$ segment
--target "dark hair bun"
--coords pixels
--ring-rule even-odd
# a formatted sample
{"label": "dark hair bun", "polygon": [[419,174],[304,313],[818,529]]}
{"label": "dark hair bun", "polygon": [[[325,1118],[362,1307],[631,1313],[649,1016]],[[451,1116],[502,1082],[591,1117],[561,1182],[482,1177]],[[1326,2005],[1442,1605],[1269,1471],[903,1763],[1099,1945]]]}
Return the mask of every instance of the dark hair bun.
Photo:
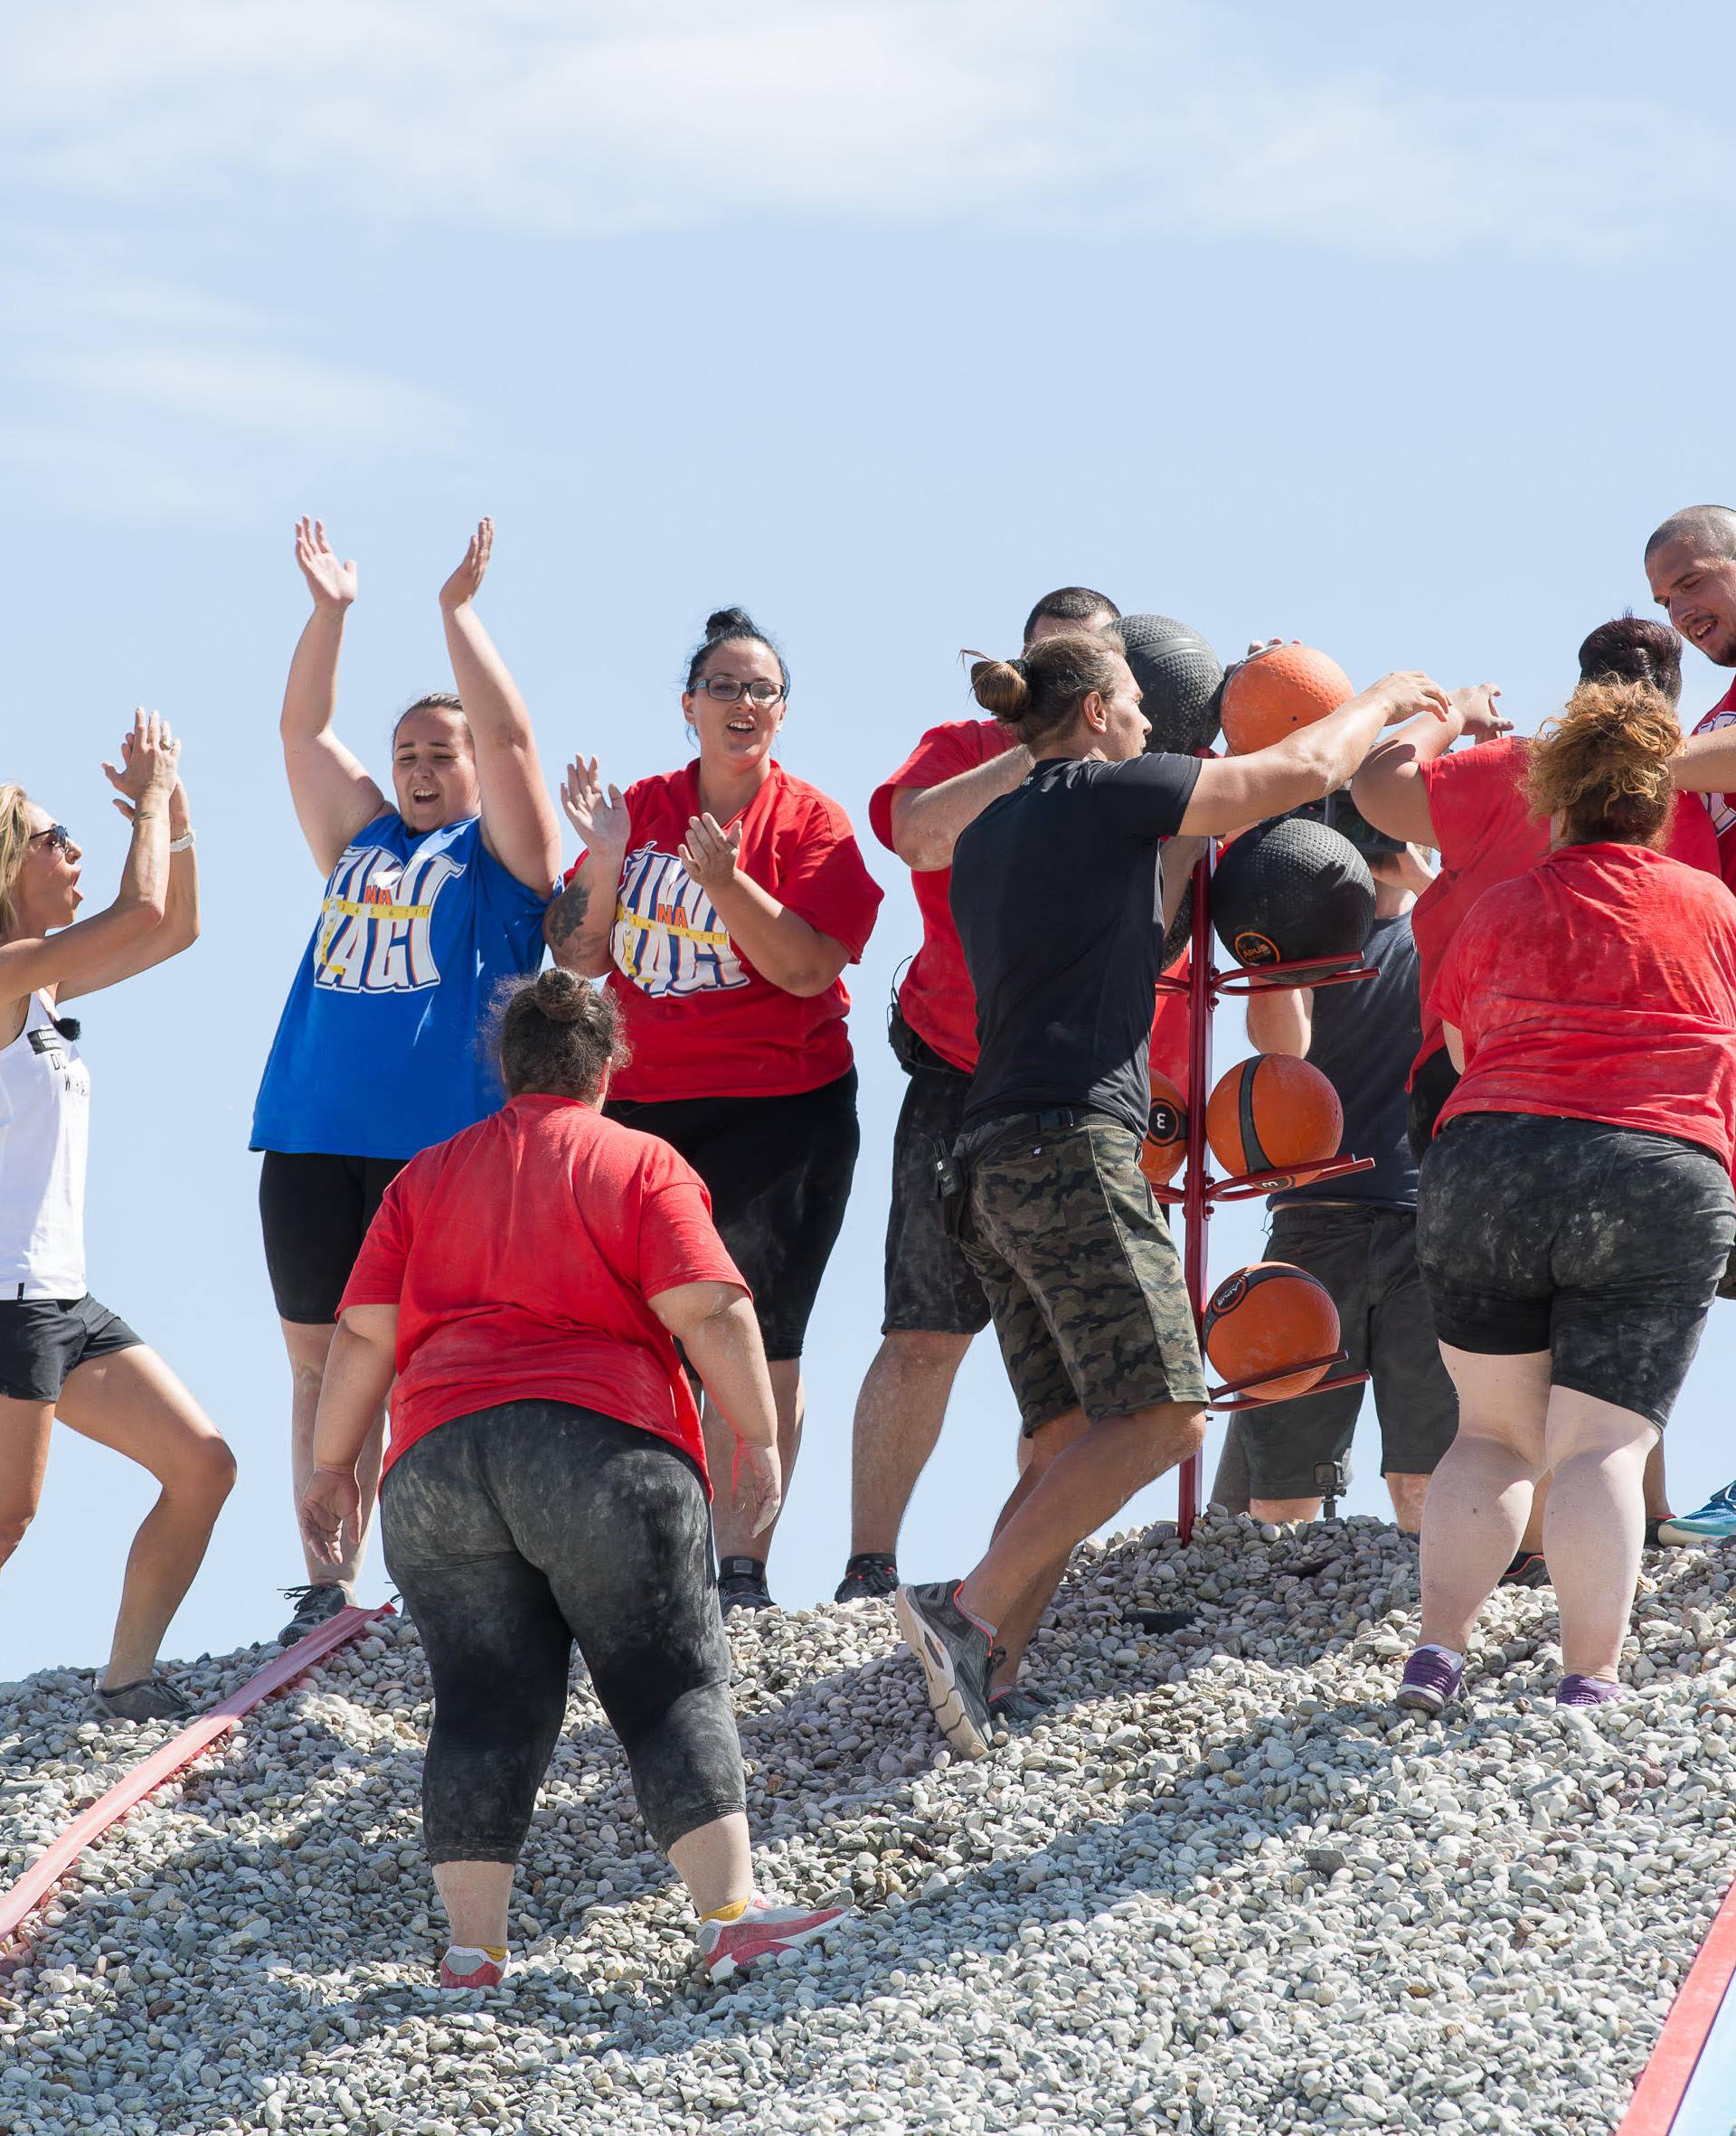
{"label": "dark hair bun", "polygon": [[996,719],[1009,723],[1018,721],[1029,707],[1031,690],[1020,662],[989,659],[975,660],[968,672],[975,700]]}
{"label": "dark hair bun", "polygon": [[590,989],[585,981],[571,971],[559,968],[550,968],[540,974],[533,988],[536,1006],[550,1021],[559,1024],[575,1023],[583,1012]]}
{"label": "dark hair bun", "polygon": [[747,612],[737,606],[712,612],[706,619],[704,632],[707,642],[737,638],[759,638],[762,636]]}

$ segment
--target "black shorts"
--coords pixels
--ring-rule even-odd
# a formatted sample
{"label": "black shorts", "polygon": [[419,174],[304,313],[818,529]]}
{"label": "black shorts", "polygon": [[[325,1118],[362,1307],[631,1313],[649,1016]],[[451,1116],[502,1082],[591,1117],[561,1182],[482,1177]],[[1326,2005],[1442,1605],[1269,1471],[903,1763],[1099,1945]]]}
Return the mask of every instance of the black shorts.
{"label": "black shorts", "polygon": [[[1440,1355],[1416,1255],[1416,1212],[1373,1205],[1297,1205],[1274,1210],[1268,1257],[1301,1267],[1325,1285],[1337,1309],[1349,1371],[1367,1371],[1382,1432],[1382,1474],[1429,1475],[1456,1436],[1458,1399]],[[1241,1412],[1240,1425],[1252,1497],[1266,1499],[1306,1498],[1325,1495],[1317,1467],[1342,1468],[1332,1495],[1342,1496],[1350,1478],[1348,1456],[1365,1389],[1363,1384],[1307,1395]]]}
{"label": "black shorts", "polygon": [[259,1192],[265,1255],[278,1314],[283,1321],[310,1325],[332,1323],[360,1248],[387,1186],[407,1160],[317,1153],[285,1153],[267,1150],[263,1155]]}
{"label": "black shorts", "polygon": [[1684,1140],[1590,1121],[1524,1114],[1472,1113],[1450,1120],[1431,1147],[1421,1170],[1418,1250],[1439,1338],[1453,1347],[1490,1356],[1550,1352],[1552,1382],[1644,1416],[1663,1429],[1696,1349],[1706,1314],[1736,1240],[1736,1204],[1728,1170],[1711,1151]]}
{"label": "black shorts", "polygon": [[1415,1070],[1409,1095],[1407,1111],[1407,1135],[1413,1161],[1420,1165],[1432,1140],[1439,1116],[1460,1079],[1444,1045],[1430,1055]]}
{"label": "black shorts", "polygon": [[693,1167],[709,1191],[717,1231],[751,1291],[768,1360],[798,1359],[818,1288],[843,1223],[859,1147],[856,1071],[808,1092],[765,1097],[720,1097],[658,1101],[611,1101],[605,1105],[607,1117],[666,1141]]}
{"label": "black shorts", "polygon": [[942,1058],[912,1032],[894,1007],[890,1033],[893,1051],[910,1076],[893,1142],[892,1196],[885,1245],[883,1333],[926,1332],[974,1336],[989,1325],[989,1300],[956,1237],[948,1230],[935,1177],[936,1148],[949,1153],[959,1136],[971,1077]]}
{"label": "black shorts", "polygon": [[70,1300],[0,1300],[0,1396],[39,1403],[58,1400],[68,1376],[81,1365],[141,1344],[142,1339],[129,1326],[88,1294]]}

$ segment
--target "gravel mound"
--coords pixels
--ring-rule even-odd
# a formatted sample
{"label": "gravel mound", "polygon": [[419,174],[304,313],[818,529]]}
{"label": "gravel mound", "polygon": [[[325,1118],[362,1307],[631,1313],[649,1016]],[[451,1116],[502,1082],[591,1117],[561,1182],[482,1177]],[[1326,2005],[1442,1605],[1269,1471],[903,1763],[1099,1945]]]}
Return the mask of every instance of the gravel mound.
{"label": "gravel mound", "polygon": [[[1505,1590],[1489,1611],[1465,1707],[1435,1723],[1388,1705],[1415,1615],[1414,1546],[1367,1519],[1284,1531],[1210,1516],[1184,1553],[1166,1525],[1084,1549],[1036,1650],[1053,1715],[975,1766],[949,1760],[882,1602],[732,1620],[751,1807],[766,1883],[806,1901],[848,1884],[863,1911],[846,1933],[725,1993],[698,1983],[684,1901],[637,1822],[620,1756],[582,1682],[538,1814],[516,1911],[511,1992],[443,1997],[427,1984],[445,1938],[419,1841],[416,1794],[429,1694],[413,1628],[392,1621],[250,1719],[241,1735],[121,1824],[0,1968],[0,2128],[20,2131],[550,2132],[986,2131],[997,2136],[1130,2127],[1259,2135],[1326,2128],[1589,2133],[1612,2128],[1736,1863],[1731,1573],[1715,1552],[1650,1555],[1635,1616],[1632,1701],[1576,1720],[1555,1712],[1552,1598]],[[85,1724],[86,1678],[60,1670],[0,1689],[0,1876],[16,1876],[71,1814],[170,1730]],[[259,1665],[257,1649],[198,1666],[199,1689],[221,1696]],[[1137,1613],[1195,1609],[1191,1628],[1144,1630]]]}

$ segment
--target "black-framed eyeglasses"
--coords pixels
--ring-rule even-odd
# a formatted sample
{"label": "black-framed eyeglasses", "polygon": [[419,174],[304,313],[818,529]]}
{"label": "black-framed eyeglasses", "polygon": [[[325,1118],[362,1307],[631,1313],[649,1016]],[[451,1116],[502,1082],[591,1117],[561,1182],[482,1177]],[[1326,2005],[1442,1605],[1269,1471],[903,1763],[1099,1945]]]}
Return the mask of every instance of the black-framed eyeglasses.
{"label": "black-framed eyeglasses", "polygon": [[783,686],[761,678],[744,683],[732,678],[719,676],[704,678],[700,686],[713,702],[734,704],[745,695],[757,704],[767,705],[786,695]]}
{"label": "black-framed eyeglasses", "polygon": [[30,836],[29,843],[45,840],[61,851],[68,851],[73,844],[72,835],[64,824],[55,823]]}

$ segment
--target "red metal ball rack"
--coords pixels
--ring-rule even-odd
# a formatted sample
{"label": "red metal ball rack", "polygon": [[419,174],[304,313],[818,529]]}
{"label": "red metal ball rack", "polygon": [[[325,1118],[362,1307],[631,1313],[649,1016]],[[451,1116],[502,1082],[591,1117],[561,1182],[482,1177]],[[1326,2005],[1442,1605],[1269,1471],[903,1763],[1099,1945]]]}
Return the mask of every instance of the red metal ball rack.
{"label": "red metal ball rack", "polygon": [[[1299,1184],[1373,1169],[1372,1158],[1341,1158],[1216,1180],[1210,1172],[1204,1120],[1212,1084],[1212,1015],[1222,995],[1248,995],[1270,985],[1318,987],[1354,982],[1376,975],[1356,956],[1220,969],[1212,960],[1210,903],[1212,856],[1209,846],[1194,868],[1191,955],[1188,977],[1159,979],[1159,988],[1190,997],[1186,1170],[1182,1189],[1156,1188],[1157,1199],[1184,1212],[1184,1272],[1203,1349],[1204,1312],[1210,1291],[1207,1271],[1207,1229],[1213,1206],[1220,1202],[1247,1199]],[[1369,1375],[1332,1369],[1348,1364],[1343,1349],[1326,1358],[1308,1359],[1254,1380],[1230,1383],[1211,1390],[1208,1406],[1226,1413],[1258,1406],[1273,1397],[1261,1395],[1260,1388],[1320,1365],[1329,1370],[1309,1393],[1361,1384]],[[1188,1541],[1200,1507],[1203,1456],[1195,1452],[1179,1471],[1178,1536],[1183,1544]]]}

